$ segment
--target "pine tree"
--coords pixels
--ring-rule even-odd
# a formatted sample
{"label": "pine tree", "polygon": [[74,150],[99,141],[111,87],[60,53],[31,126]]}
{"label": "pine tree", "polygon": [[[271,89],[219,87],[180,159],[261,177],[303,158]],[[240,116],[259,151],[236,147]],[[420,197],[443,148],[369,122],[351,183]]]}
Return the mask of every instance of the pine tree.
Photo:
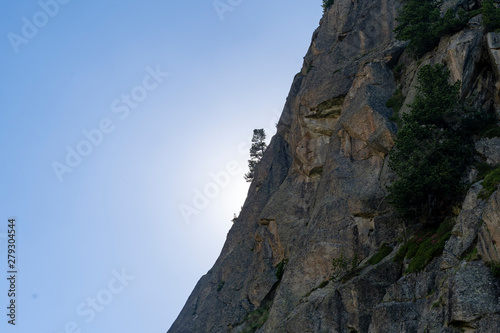
{"label": "pine tree", "polygon": [[404,218],[423,218],[427,220],[444,210],[462,194],[460,179],[472,155],[470,136],[470,127],[474,115],[470,112],[464,113],[459,103],[460,81],[452,85],[448,83],[450,74],[444,65],[426,65],[419,71],[417,94],[412,104],[410,113],[403,115],[404,125],[399,132],[395,147],[391,152],[389,165],[396,172],[399,177],[389,188],[389,200]]}
{"label": "pine tree", "polygon": [[495,31],[495,30],[500,28],[500,9],[497,8],[493,0],[484,0],[483,3],[482,12],[483,18],[483,22],[488,32],[489,31]]}
{"label": "pine tree", "polygon": [[322,5],[323,9],[323,13],[325,13],[327,9],[331,7],[333,5],[334,1],[335,0],[323,0],[323,4]]}
{"label": "pine tree", "polygon": [[244,177],[247,182],[251,182],[254,177],[255,169],[257,165],[262,158],[267,146],[265,142],[266,137],[264,129],[254,129],[253,134],[252,140],[252,144],[250,150],[250,160],[248,160],[249,164],[249,172],[244,175]]}
{"label": "pine tree", "polygon": [[400,40],[409,41],[408,50],[415,58],[420,58],[427,52],[433,49],[439,42],[441,37],[445,35],[454,33],[464,28],[471,17],[462,8],[455,13],[451,8],[443,15],[441,15],[440,8],[442,1],[436,0],[403,0],[403,7],[399,10],[399,15],[397,19],[398,25],[395,30],[396,38]]}

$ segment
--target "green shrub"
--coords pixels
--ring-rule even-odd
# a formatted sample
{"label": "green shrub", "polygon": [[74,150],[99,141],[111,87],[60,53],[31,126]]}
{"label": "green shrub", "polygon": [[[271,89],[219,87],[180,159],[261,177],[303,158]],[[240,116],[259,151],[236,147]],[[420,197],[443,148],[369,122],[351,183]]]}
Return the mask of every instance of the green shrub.
{"label": "green shrub", "polygon": [[345,259],[343,252],[342,254],[341,252],[340,257],[332,259],[333,273],[331,279],[331,280],[336,281],[340,279],[349,269],[349,261],[346,257]]}
{"label": "green shrub", "polygon": [[396,81],[398,81],[400,80],[402,75],[406,68],[407,67],[403,64],[397,64],[393,69],[394,77]]}
{"label": "green shrub", "polygon": [[283,276],[285,267],[288,261],[287,259],[283,259],[280,263],[277,264],[276,269],[275,275],[280,282]]}
{"label": "green shrub", "polygon": [[390,120],[394,122],[398,125],[398,129],[402,127],[402,121],[399,115],[399,112],[404,103],[405,99],[401,90],[402,89],[397,89],[394,94],[386,103],[386,107],[391,108],[393,109],[393,113],[390,119]]}
{"label": "green shrub", "polygon": [[217,287],[217,292],[220,292],[222,289],[225,283],[225,281],[220,281]]}
{"label": "green shrub", "polygon": [[490,262],[486,264],[490,269],[492,273],[495,277],[500,278],[500,263]]}
{"label": "green shrub", "polygon": [[448,81],[450,73],[445,66],[439,64],[434,66],[429,65],[423,66],[418,75],[418,82],[417,93],[413,102],[409,106],[411,111],[403,116],[403,127],[399,130],[394,149],[390,153],[389,166],[395,171],[399,178],[388,187],[389,193],[389,201],[403,218],[414,219],[430,219],[442,216],[456,200],[460,198],[464,189],[460,182],[462,176],[473,156],[473,143],[470,135],[480,126],[482,113],[470,110],[459,104],[459,96],[460,82],[450,85]]}
{"label": "green shrub", "polygon": [[404,103],[405,98],[402,93],[401,89],[397,89],[394,94],[386,103],[386,107],[391,108],[392,108],[395,114],[398,114],[400,110]]}
{"label": "green shrub", "polygon": [[395,258],[394,256],[394,261],[397,262],[402,263],[404,260],[406,256],[408,250],[408,246],[409,242],[404,243],[406,244],[401,245],[401,246],[396,254]]}
{"label": "green shrub", "polygon": [[305,298],[309,297],[313,292],[319,289],[321,289],[325,287],[329,284],[330,280],[326,280],[322,282],[316,287],[315,287],[308,292],[304,297]]}
{"label": "green shrub", "polygon": [[497,185],[500,184],[500,167],[497,167],[497,168],[491,171],[486,175],[482,184],[483,188],[479,194],[479,198],[484,199],[488,199],[491,195],[497,188]]}
{"label": "green shrub", "polygon": [[485,162],[476,162],[474,166],[478,171],[477,180],[480,180],[485,178],[494,168],[494,167]]}
{"label": "green shrub", "polygon": [[469,262],[472,261],[479,260],[480,258],[478,251],[476,246],[474,246],[469,252],[463,255],[463,259],[464,259]]}
{"label": "green shrub", "polygon": [[397,262],[403,262],[405,258],[410,259],[411,260],[405,273],[412,273],[421,271],[430,263],[432,259],[440,255],[441,255],[447,240],[451,237],[451,231],[453,227],[453,224],[451,220],[446,220],[445,222],[441,223],[437,229],[435,227],[430,230],[421,232],[416,236],[412,238],[400,248],[394,260]]}
{"label": "green shrub", "polygon": [[374,265],[380,262],[381,261],[393,251],[392,247],[391,247],[385,243],[383,243],[377,253],[368,260],[368,264]]}
{"label": "green shrub", "polygon": [[267,320],[269,316],[269,311],[271,307],[273,302],[271,300],[267,300],[262,302],[261,306],[252,312],[248,313],[244,320],[245,324],[245,328],[241,331],[244,333],[253,333],[258,329],[263,326],[263,325]]}
{"label": "green shrub", "polygon": [[337,281],[344,282],[355,275],[356,275],[356,269],[361,261],[359,259],[356,254],[352,260],[347,259],[342,252],[339,257],[332,259],[333,272],[332,276],[330,280],[337,282]]}
{"label": "green shrub", "polygon": [[495,124],[489,127],[480,135],[485,138],[489,138],[500,137],[500,126],[498,126]]}
{"label": "green shrub", "polygon": [[436,33],[439,37],[447,35],[452,34],[461,30],[466,26],[471,17],[471,13],[467,13],[464,9],[459,9],[456,14],[450,8],[440,19],[438,23],[438,27],[437,28]]}
{"label": "green shrub", "polygon": [[334,0],[323,0],[323,5],[322,3],[323,11],[324,12],[326,12],[327,9],[331,7],[334,3]]}
{"label": "green shrub", "polygon": [[483,0],[482,14],[483,16],[483,24],[484,24],[487,31],[494,31],[498,29],[500,29],[500,9],[497,8],[494,3],[494,0]]}
{"label": "green shrub", "polygon": [[327,281],[323,281],[318,287],[318,289],[319,289],[323,288],[327,286],[329,282],[329,280],[325,280]]}
{"label": "green shrub", "polygon": [[406,41],[410,41],[407,49],[416,57],[420,57],[426,52],[434,47],[437,43],[436,36],[432,31],[434,30],[434,26],[439,19],[440,15],[439,9],[435,2],[426,0],[422,1],[416,0],[406,0],[400,11],[397,20],[399,24],[395,30],[396,34],[396,38]]}
{"label": "green shrub", "polygon": [[398,25],[395,30],[397,39],[409,41],[408,48],[409,52],[417,59],[436,46],[443,35],[450,34],[460,30],[468,23],[469,16],[465,11],[459,10],[456,14],[450,9],[441,17],[440,8],[441,1],[433,0],[403,0],[403,6],[400,11],[397,19]]}

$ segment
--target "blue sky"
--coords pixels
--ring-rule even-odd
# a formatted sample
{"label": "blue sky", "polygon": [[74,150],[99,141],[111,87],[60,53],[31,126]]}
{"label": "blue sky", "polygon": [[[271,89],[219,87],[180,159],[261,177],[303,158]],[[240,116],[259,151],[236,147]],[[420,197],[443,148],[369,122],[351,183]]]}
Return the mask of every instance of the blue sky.
{"label": "blue sky", "polygon": [[250,1],[220,0],[232,9],[219,15],[212,0],[178,1],[108,1],[28,0],[1,3],[3,40],[0,44],[2,113],[1,129],[3,158],[1,170],[0,213],[0,276],[7,276],[7,219],[17,218],[17,270],[16,327],[7,324],[8,282],[2,277],[0,284],[0,332],[79,332],[106,333],[166,332],[178,314],[198,279],[210,269],[220,252],[233,216],[239,212],[249,186],[242,178],[247,169],[248,149],[253,128],[264,128],[272,135],[293,78],[300,69],[313,32],[322,16],[321,1],[295,0]]}

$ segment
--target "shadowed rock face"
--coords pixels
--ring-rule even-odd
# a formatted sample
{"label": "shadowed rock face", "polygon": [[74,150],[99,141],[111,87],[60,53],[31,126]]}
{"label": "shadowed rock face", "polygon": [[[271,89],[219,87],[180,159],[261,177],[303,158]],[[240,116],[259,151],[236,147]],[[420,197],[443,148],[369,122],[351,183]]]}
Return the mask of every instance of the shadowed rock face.
{"label": "shadowed rock face", "polygon": [[[400,84],[409,104],[414,95],[418,68],[428,63],[446,62],[454,79],[462,80],[462,96],[476,96],[476,104],[488,107],[497,107],[496,78],[491,70],[497,66],[492,51],[495,39],[489,34],[486,38],[477,24],[452,36],[444,37],[439,47],[417,63],[403,53],[405,44],[394,39],[395,20],[400,2],[388,0],[337,0],[324,16],[315,32],[302,69],[295,77],[274,137],[257,169],[242,211],[230,231],[220,256],[212,269],[200,279],[179,316],[168,332],[424,332],[427,327],[430,331],[459,332],[461,328],[475,328],[478,332],[499,326],[497,282],[483,261],[465,262],[461,256],[477,244],[487,262],[500,261],[497,246],[499,219],[497,193],[487,203],[478,198],[480,183],[471,187],[443,256],[433,261],[424,272],[403,275],[404,267],[392,260],[396,251],[376,265],[368,265],[366,260],[376,252],[383,243],[396,244],[398,238],[411,231],[395,217],[391,207],[387,204],[385,187],[395,177],[387,165],[387,156],[396,139],[397,126],[390,119],[393,111],[384,105],[397,88],[391,68],[398,63],[405,65]],[[331,264],[334,258],[348,266],[362,262],[356,274],[326,283],[341,268]],[[472,2],[464,1],[447,1],[445,5],[452,9]],[[484,139],[479,146],[482,153],[492,151]]]}

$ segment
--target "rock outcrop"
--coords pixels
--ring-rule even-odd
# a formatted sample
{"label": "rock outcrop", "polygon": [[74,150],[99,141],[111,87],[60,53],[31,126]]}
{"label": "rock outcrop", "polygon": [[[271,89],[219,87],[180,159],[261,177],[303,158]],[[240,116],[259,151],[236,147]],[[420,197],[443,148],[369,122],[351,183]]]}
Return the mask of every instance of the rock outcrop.
{"label": "rock outcrop", "polygon": [[[386,198],[386,186],[396,177],[388,166],[388,154],[394,145],[398,128],[392,120],[393,111],[385,105],[399,86],[409,104],[415,96],[417,70],[426,64],[446,63],[454,79],[462,82],[461,96],[484,108],[500,109],[497,83],[500,79],[496,34],[485,34],[477,17],[462,31],[442,39],[438,47],[416,62],[404,52],[406,44],[395,39],[393,32],[401,2],[394,0],[336,0],[324,16],[314,34],[301,71],[295,77],[274,137],[257,169],[242,210],[230,231],[220,256],[210,271],[200,279],[179,316],[168,332],[420,332],[497,332],[500,325],[499,283],[489,267],[500,262],[500,195],[497,190],[489,199],[481,198],[481,181],[472,185],[456,217],[456,222],[442,256],[436,258],[420,273],[405,273],[406,263],[394,259],[402,241],[421,227],[398,219]],[[497,139],[483,139],[476,142],[477,155],[492,165],[500,164]],[[368,260],[387,243],[393,252],[379,262],[373,265]],[[444,9],[477,7],[474,1],[444,1]],[[402,70],[397,81],[393,70],[396,65]],[[409,112],[404,106],[400,112]]]}

